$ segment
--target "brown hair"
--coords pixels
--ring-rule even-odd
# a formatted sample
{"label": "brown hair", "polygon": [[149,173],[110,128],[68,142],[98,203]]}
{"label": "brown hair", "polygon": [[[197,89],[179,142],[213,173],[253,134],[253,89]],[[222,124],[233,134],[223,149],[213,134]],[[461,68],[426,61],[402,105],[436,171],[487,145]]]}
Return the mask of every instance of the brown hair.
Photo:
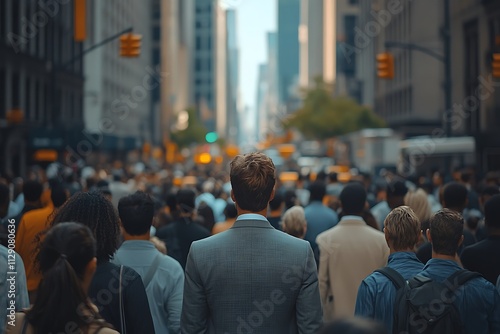
{"label": "brown hair", "polygon": [[421,228],[419,219],[411,208],[407,206],[400,206],[391,211],[384,221],[385,231],[392,244],[392,246],[396,251],[400,251],[409,249],[413,249],[416,244],[419,240],[419,237],[421,233]]}
{"label": "brown hair", "polygon": [[429,228],[432,241],[431,241],[434,252],[445,255],[454,256],[458,249],[460,240],[463,234],[464,219],[460,213],[449,209],[442,209],[433,215],[430,220]]}
{"label": "brown hair", "polygon": [[262,153],[251,153],[244,155],[239,155],[234,158],[230,165],[230,177],[233,192],[237,206],[241,209],[253,212],[258,212],[266,209],[270,200],[271,194],[274,188],[276,180],[275,171],[275,167],[271,159]]}

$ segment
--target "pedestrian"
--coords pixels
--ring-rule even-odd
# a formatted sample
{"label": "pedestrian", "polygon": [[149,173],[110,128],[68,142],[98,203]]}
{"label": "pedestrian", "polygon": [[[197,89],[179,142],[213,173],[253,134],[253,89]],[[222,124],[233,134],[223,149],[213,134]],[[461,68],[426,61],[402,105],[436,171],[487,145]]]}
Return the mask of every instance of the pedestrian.
{"label": "pedestrian", "polygon": [[307,229],[307,222],[305,216],[304,209],[300,206],[294,206],[286,211],[284,215],[281,224],[282,230],[286,233],[298,238],[304,239]]}

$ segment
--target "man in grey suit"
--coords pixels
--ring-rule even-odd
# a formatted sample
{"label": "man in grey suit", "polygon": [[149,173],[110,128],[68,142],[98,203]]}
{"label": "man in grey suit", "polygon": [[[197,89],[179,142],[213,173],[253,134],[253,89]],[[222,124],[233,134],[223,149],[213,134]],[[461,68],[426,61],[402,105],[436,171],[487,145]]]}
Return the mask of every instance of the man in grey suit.
{"label": "man in grey suit", "polygon": [[322,312],[318,286],[317,270],[312,250],[308,242],[295,238],[273,228],[266,218],[268,202],[273,198],[276,178],[274,164],[270,158],[259,152],[238,156],[232,161],[230,175],[232,188],[231,195],[237,207],[238,217],[232,228],[216,235],[193,243],[186,263],[184,298],[181,319],[181,332],[186,334],[209,333],[225,334],[270,333],[276,334],[305,333],[316,333],[321,326]]}

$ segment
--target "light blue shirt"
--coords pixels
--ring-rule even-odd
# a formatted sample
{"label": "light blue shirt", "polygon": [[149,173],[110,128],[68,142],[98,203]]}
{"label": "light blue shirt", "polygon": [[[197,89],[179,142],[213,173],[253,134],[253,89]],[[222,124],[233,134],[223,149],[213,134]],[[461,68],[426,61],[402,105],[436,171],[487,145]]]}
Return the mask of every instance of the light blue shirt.
{"label": "light blue shirt", "polygon": [[391,210],[386,201],[382,201],[384,202],[381,202],[376,205],[370,210],[375,219],[376,220],[380,230],[383,230],[384,226],[384,223],[385,219],[391,211]]}
{"label": "light blue shirt", "polygon": [[156,333],[180,333],[180,317],[182,309],[182,304],[184,284],[184,272],[180,264],[172,258],[159,252],[151,242],[143,240],[132,240],[125,241],[117,251],[112,262],[118,265],[124,265],[133,269],[140,275],[143,280],[156,257],[159,253],[162,258],[149,285],[146,288],[147,295]]}
{"label": "light blue shirt", "polygon": [[304,210],[307,223],[307,230],[304,239],[309,241],[314,253],[318,264],[319,260],[319,250],[316,241],[317,236],[321,233],[337,225],[339,220],[336,212],[329,208],[325,206],[319,201],[312,201]]}
{"label": "light blue shirt", "polygon": [[245,214],[243,214],[238,216],[236,220],[236,221],[245,220],[260,220],[268,222],[267,218],[259,214],[249,213]]}
{"label": "light blue shirt", "polygon": [[[3,332],[6,325],[6,321],[11,321],[7,317],[11,311],[7,309],[11,306],[11,301],[15,301],[13,313],[29,307],[29,300],[24,265],[20,256],[15,252],[10,254],[15,256],[15,268],[9,268],[9,261],[13,262],[12,256],[9,257],[9,249],[2,245],[0,245],[0,332]],[[10,278],[13,278],[15,290],[11,290]],[[7,274],[10,272],[15,272],[15,275]]]}

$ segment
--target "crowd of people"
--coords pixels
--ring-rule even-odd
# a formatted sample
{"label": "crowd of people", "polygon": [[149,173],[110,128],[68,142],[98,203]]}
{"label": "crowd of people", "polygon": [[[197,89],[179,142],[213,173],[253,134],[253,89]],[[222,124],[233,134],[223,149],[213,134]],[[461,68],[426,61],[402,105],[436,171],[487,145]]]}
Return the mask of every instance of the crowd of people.
{"label": "crowd of people", "polygon": [[406,179],[389,173],[377,181],[363,174],[346,183],[339,182],[335,173],[320,173],[314,177],[300,175],[296,181],[281,180],[271,160],[260,152],[237,156],[231,163],[228,171],[198,168],[189,171],[136,169],[116,164],[107,168],[86,167],[79,169],[53,165],[45,170],[35,167],[25,179],[0,180],[0,332],[15,333],[284,333],[347,333],[370,334],[420,331],[427,333],[500,333],[500,178],[492,175],[476,183],[468,170],[457,173],[447,183],[439,172],[428,178]]}

